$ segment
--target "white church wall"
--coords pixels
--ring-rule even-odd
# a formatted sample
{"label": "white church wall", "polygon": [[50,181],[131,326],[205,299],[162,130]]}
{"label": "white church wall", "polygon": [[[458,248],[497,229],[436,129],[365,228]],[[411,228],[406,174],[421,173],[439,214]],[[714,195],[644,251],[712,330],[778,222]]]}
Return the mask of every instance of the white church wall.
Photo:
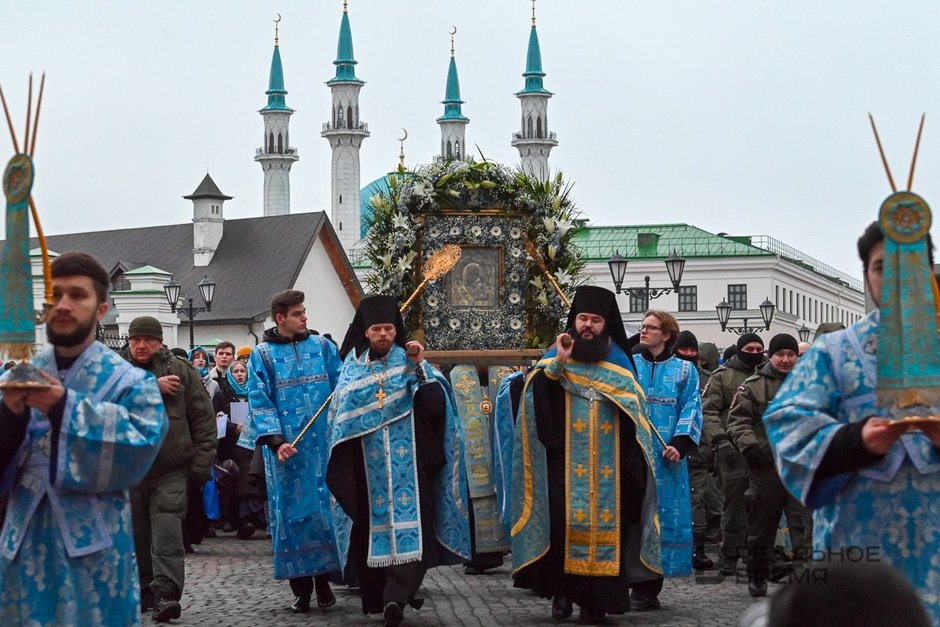
{"label": "white church wall", "polygon": [[318,238],[312,247],[293,287],[305,292],[308,321],[308,328],[315,329],[322,334],[329,333],[339,343],[343,338],[355,311],[320,239]]}

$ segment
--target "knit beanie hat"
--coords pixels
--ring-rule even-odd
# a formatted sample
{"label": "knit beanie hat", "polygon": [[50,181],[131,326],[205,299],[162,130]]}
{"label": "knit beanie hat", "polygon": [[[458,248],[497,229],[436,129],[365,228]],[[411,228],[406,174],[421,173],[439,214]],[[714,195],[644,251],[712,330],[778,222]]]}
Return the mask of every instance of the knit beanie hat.
{"label": "knit beanie hat", "polygon": [[738,352],[746,345],[752,342],[756,342],[760,343],[763,348],[764,343],[760,336],[755,333],[744,333],[738,340],[736,345]]}
{"label": "knit beanie hat", "polygon": [[698,350],[698,341],[695,335],[691,331],[683,330],[678,334],[676,342],[673,348],[674,350],[690,348]]}
{"label": "knit beanie hat", "polygon": [[156,318],[149,316],[141,316],[134,319],[130,324],[128,332],[128,338],[141,337],[147,337],[163,341],[163,328],[160,322]]}
{"label": "knit beanie hat", "polygon": [[781,333],[774,336],[770,341],[768,351],[768,355],[771,356],[781,350],[789,349],[796,353],[799,353],[799,345],[797,339],[791,335],[786,333]]}

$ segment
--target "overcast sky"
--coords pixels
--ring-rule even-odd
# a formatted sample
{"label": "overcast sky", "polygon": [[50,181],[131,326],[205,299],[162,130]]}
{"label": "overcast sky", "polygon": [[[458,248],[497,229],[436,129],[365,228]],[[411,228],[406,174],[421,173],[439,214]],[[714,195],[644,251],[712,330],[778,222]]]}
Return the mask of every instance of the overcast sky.
{"label": "overcast sky", "polygon": [[[913,191],[940,204],[940,3],[926,0],[655,1],[537,0],[537,12],[546,88],[556,93],[549,105],[550,129],[559,135],[549,163],[575,182],[575,198],[593,224],[689,223],[713,232],[771,235],[853,275],[859,274],[853,243],[890,191],[867,120],[867,111],[874,113],[897,183],[905,187],[919,116],[928,113]],[[34,0],[0,5],[0,81],[22,136],[28,71],[48,72],[38,141],[36,197],[48,234],[187,222],[192,204],[180,197],[193,191],[208,170],[223,192],[234,197],[225,207],[227,219],[262,215],[262,171],[252,156],[262,140],[262,116],[273,44],[273,18],[281,13],[280,41],[289,106],[295,109],[290,138],[302,157],[292,169],[292,211],[329,210],[330,150],[319,130],[330,114],[330,90],[342,5],[340,0],[251,1],[65,2]],[[409,166],[430,161],[437,152],[451,25],[457,25],[457,59],[469,145],[478,145],[487,158],[516,165],[519,153],[508,144],[520,117],[515,92],[522,88],[531,9],[529,0],[350,0],[349,7],[359,77],[366,81],[360,100],[361,118],[372,130],[362,149],[362,186],[395,166],[402,126],[410,133],[405,148]],[[6,131],[0,127],[0,154],[13,154]]]}

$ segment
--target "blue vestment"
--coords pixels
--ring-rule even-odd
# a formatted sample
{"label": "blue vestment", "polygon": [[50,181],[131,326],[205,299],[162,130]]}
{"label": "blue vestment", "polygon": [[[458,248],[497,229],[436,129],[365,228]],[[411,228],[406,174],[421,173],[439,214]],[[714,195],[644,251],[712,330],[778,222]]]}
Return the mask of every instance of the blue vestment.
{"label": "blue vestment", "polygon": [[144,477],[156,456],[169,426],[158,386],[152,374],[136,368],[99,342],[91,344],[67,371],[59,372],[51,346],[36,358],[33,365],[61,379],[67,395],[59,432],[55,438],[48,417],[32,409],[25,439],[0,481],[0,496],[8,496],[6,515],[0,535],[0,625],[137,625],[140,621],[140,595],[128,490]]}
{"label": "blue vestment", "polygon": [[[702,413],[697,370],[691,362],[672,356],[662,361],[650,362],[642,352],[635,360],[639,381],[645,393],[651,422],[667,444],[674,436],[688,436],[697,444],[701,441]],[[659,517],[661,528],[663,571],[665,576],[686,576],[691,574],[692,526],[690,492],[687,461],[684,457],[677,463],[667,462],[662,456],[661,445],[657,442],[655,459]]]}
{"label": "blue vestment", "polygon": [[876,401],[879,312],[875,310],[846,330],[827,334],[800,358],[763,416],[779,472],[787,489],[814,511],[814,558],[823,560],[866,559],[886,561],[906,575],[916,588],[935,625],[940,623],[940,512],[940,453],[920,431],[907,431],[881,461],[860,470],[818,479],[814,475],[839,428],[880,413]]}
{"label": "blue vestment", "polygon": [[[365,469],[369,504],[368,519],[369,532],[367,566],[374,568],[411,563],[424,560],[428,566],[458,562],[470,558],[467,483],[462,447],[452,393],[443,375],[428,365],[419,365],[427,374],[426,385],[440,384],[445,391],[446,407],[443,440],[444,464],[434,480],[429,495],[418,490],[419,473],[414,424],[414,396],[420,386],[415,364],[409,361],[403,348],[394,344],[385,359],[369,362],[368,350],[359,358],[353,350],[346,358],[330,409],[329,423],[331,428],[330,452],[345,442],[359,440]],[[345,568],[349,553],[353,521],[335,500],[333,507],[339,553]],[[446,551],[430,550],[431,560],[425,559],[427,539],[421,531],[422,507],[433,507],[435,514],[433,528],[437,543]],[[429,497],[433,503],[422,503]]]}
{"label": "blue vestment", "polygon": [[517,371],[503,378],[496,394],[493,437],[494,471],[493,480],[496,491],[498,508],[504,529],[504,534],[508,539],[511,535],[511,515],[510,511],[514,429],[515,417],[513,413],[511,393],[511,386],[514,381],[525,376],[522,371]]}
{"label": "blue vestment", "polygon": [[[328,434],[325,408],[319,418],[296,445],[297,454],[283,462],[278,461],[276,453],[267,446],[263,447],[271,532],[274,550],[274,579],[288,579],[337,571],[339,566],[330,511],[330,500],[325,480],[328,457]],[[249,394],[250,426],[243,431],[249,431],[255,439],[279,434],[289,443],[293,441],[333,391],[341,364],[336,347],[328,340],[315,334],[300,341],[265,341],[254,349],[249,360]]]}

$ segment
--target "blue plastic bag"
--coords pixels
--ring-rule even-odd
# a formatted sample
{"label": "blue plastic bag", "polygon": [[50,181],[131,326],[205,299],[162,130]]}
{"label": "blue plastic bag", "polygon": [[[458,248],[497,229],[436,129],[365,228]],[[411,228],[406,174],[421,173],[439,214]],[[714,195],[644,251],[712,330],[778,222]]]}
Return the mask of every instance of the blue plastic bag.
{"label": "blue plastic bag", "polygon": [[202,487],[202,494],[205,513],[208,520],[213,521],[218,521],[221,517],[221,508],[219,496],[215,478],[215,469],[211,469],[211,479]]}

